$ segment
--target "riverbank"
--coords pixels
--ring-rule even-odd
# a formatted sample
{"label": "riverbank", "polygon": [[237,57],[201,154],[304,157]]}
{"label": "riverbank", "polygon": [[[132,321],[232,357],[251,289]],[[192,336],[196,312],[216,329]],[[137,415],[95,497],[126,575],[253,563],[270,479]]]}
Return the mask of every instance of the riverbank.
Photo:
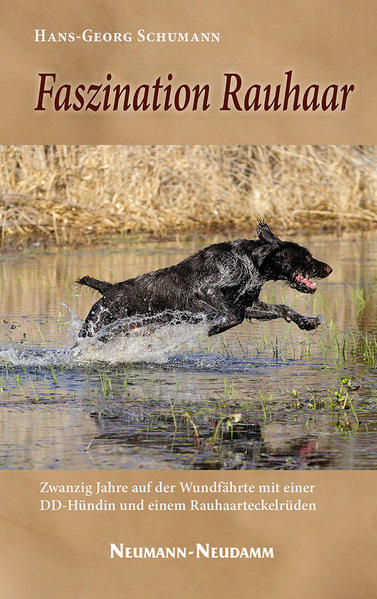
{"label": "riverbank", "polygon": [[107,239],[168,239],[221,233],[223,237],[244,231],[249,236],[259,218],[264,218],[280,233],[360,230],[375,229],[377,222],[377,149],[373,146],[0,146],[0,220],[2,249],[31,246],[72,246],[105,243]]}

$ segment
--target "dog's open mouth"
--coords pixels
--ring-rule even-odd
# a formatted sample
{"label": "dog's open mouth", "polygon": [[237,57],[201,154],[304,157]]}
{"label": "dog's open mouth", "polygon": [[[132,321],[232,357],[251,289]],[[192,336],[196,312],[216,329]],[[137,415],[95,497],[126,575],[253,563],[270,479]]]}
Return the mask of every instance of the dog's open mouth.
{"label": "dog's open mouth", "polygon": [[299,274],[294,275],[294,279],[291,284],[291,286],[292,286],[301,292],[306,293],[314,293],[316,290],[316,283],[310,280],[307,275],[302,275],[301,273],[297,273]]}
{"label": "dog's open mouth", "polygon": [[312,282],[309,278],[305,277],[300,274],[299,274],[295,276],[295,278],[296,280],[305,285],[311,290],[316,290],[316,283]]}

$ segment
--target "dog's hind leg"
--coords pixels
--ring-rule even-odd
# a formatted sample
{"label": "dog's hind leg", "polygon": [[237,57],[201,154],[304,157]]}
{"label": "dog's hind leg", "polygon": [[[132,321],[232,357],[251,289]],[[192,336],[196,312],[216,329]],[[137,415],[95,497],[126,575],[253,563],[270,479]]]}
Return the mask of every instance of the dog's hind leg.
{"label": "dog's hind leg", "polygon": [[79,332],[79,337],[92,337],[103,327],[112,322],[110,311],[104,307],[102,302],[103,298],[93,305],[90,311]]}
{"label": "dog's hind leg", "polygon": [[291,308],[282,304],[279,305],[269,304],[259,301],[255,301],[251,307],[246,307],[245,316],[248,319],[265,320],[263,321],[282,318],[288,322],[294,322],[300,329],[307,330],[313,330],[321,324],[321,318],[318,316],[314,317],[304,316],[295,311]]}

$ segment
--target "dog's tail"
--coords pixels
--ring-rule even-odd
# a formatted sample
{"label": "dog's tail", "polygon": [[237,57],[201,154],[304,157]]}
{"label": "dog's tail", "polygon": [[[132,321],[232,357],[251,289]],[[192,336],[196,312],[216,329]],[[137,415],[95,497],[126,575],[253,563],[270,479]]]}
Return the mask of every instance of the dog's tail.
{"label": "dog's tail", "polygon": [[96,279],[89,276],[84,276],[75,282],[80,284],[81,285],[85,285],[94,289],[98,291],[103,294],[110,289],[113,285],[110,283],[105,281],[101,281]]}

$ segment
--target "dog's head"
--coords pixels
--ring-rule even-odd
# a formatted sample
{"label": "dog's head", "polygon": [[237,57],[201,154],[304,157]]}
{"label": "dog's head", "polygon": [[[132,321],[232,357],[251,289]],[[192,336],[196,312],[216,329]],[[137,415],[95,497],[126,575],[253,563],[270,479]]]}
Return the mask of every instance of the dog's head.
{"label": "dog's head", "polygon": [[327,264],[314,259],[308,250],[298,244],[291,242],[283,241],[276,237],[265,222],[260,222],[257,227],[257,232],[260,244],[256,250],[256,254],[258,263],[258,267],[262,275],[268,280],[281,280],[285,281],[293,288],[302,293],[308,293],[313,294],[316,290],[316,283],[311,279],[321,279],[326,277],[332,272],[332,268]]}

